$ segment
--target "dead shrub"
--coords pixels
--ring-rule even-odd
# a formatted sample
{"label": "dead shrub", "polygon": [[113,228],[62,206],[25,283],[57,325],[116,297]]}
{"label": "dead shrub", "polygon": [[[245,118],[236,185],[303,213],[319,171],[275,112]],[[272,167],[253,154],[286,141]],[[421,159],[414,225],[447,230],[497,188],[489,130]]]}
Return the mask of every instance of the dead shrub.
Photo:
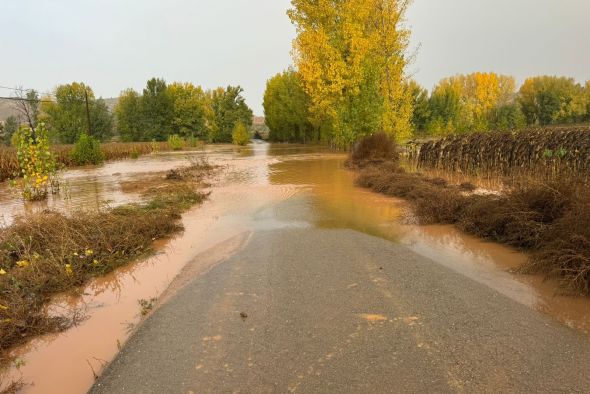
{"label": "dead shrub", "polygon": [[415,208],[415,213],[422,223],[454,223],[459,212],[464,204],[464,198],[459,192],[458,188],[450,187],[444,179],[438,178],[427,178],[415,173],[407,173],[402,169],[391,164],[369,166],[362,170],[356,182],[359,186],[370,188],[374,191],[384,194],[409,200]]}
{"label": "dead shrub", "polygon": [[358,167],[363,167],[372,164],[378,164],[386,162],[392,163],[399,161],[399,155],[396,142],[391,136],[383,132],[379,132],[365,137],[356,142],[353,146],[350,157],[349,164]]}
{"label": "dead shrub", "polygon": [[1,376],[0,377],[0,394],[16,394],[22,391],[22,390],[25,386],[25,385],[22,379],[16,380],[18,381],[3,382],[3,380]]}
{"label": "dead shrub", "polygon": [[564,215],[545,233],[539,250],[535,252],[529,262],[523,267],[522,272],[540,272],[552,277],[560,279],[563,285],[572,290],[581,292],[585,294],[590,294],[590,201],[583,197],[579,197],[571,206]]}

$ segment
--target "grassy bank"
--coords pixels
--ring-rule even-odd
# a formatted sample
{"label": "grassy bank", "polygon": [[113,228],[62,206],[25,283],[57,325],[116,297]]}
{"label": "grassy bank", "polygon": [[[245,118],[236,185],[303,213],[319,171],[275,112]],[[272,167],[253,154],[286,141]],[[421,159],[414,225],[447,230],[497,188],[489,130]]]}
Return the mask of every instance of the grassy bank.
{"label": "grassy bank", "polygon": [[[159,151],[173,151],[168,142],[139,142],[117,143],[109,143],[101,144],[101,149],[104,155],[104,160],[117,160],[129,158],[134,158]],[[15,149],[11,147],[0,147],[0,182],[15,177],[19,172],[19,168]],[[74,145],[55,145],[50,148],[55,155],[58,165],[66,167],[71,167],[75,166],[71,156]]]}
{"label": "grassy bank", "polygon": [[180,223],[181,213],[202,201],[206,196],[199,191],[198,183],[213,168],[204,162],[195,162],[191,166],[171,171],[160,176],[151,183],[144,183],[141,190],[146,202],[95,211],[80,211],[66,215],[57,212],[49,211],[20,218],[10,227],[0,230],[0,344],[0,365],[7,361],[9,350],[37,335],[65,330],[81,317],[76,315],[48,316],[45,309],[53,295],[78,288],[94,277],[102,275],[149,253],[154,240],[167,237],[182,230]]}
{"label": "grassy bank", "polygon": [[558,279],[568,289],[590,295],[590,202],[588,198],[590,187],[584,182],[571,178],[556,179],[552,181],[527,179],[499,195],[490,194],[484,195],[474,193],[472,184],[453,185],[440,178],[430,178],[418,173],[408,173],[388,157],[380,160],[374,156],[367,159],[364,154],[356,157],[353,153],[350,164],[359,170],[357,181],[359,185],[380,193],[401,198],[409,201],[419,222],[425,224],[439,223],[455,225],[465,232],[485,239],[510,245],[531,252],[531,260],[520,270],[530,273],[541,273]]}

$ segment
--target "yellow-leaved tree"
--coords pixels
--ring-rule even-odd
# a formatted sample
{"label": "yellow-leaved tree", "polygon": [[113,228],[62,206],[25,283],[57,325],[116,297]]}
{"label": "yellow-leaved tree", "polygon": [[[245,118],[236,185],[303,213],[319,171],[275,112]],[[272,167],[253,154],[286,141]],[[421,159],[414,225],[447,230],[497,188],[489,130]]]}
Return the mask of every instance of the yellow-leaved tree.
{"label": "yellow-leaved tree", "polygon": [[297,30],[293,53],[295,62],[305,90],[310,98],[310,114],[313,125],[322,131],[323,137],[341,147],[348,147],[358,138],[376,131],[386,131],[400,140],[410,135],[412,106],[411,92],[407,88],[405,72],[407,61],[406,53],[410,32],[403,27],[403,17],[409,2],[404,0],[292,0],[293,7],[288,13]]}
{"label": "yellow-leaved tree", "polygon": [[489,130],[493,125],[489,123],[493,120],[494,111],[500,108],[505,108],[515,102],[515,81],[513,77],[498,74],[491,72],[487,73],[477,72],[466,75],[458,75],[441,80],[433,90],[430,101],[431,119],[428,127],[433,134],[447,134],[455,132],[480,131]]}

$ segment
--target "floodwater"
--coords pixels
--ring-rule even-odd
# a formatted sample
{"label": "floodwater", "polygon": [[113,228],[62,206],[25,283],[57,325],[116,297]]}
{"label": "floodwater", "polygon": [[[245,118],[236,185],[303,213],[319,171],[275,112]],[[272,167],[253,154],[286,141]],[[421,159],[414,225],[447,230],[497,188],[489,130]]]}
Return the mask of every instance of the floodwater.
{"label": "floodwater", "polygon": [[[407,223],[407,206],[403,201],[379,195],[354,186],[354,174],[344,168],[345,156],[316,147],[268,144],[260,142],[243,148],[224,146],[208,146],[202,151],[187,154],[207,157],[211,163],[223,166],[221,171],[210,181],[212,193],[208,201],[183,216],[184,233],[171,240],[158,242],[156,256],[131,264],[92,282],[76,295],[64,295],[56,298],[50,310],[57,312],[63,309],[82,308],[87,317],[82,323],[64,333],[38,338],[15,352],[19,368],[11,368],[10,378],[21,378],[27,383],[23,393],[85,393],[105,364],[112,359],[141,319],[139,301],[171,296],[166,290],[178,273],[190,266],[192,275],[204,272],[238,250],[251,232],[284,228],[349,228],[406,245],[410,249],[454,270],[532,308],[539,310],[576,329],[590,334],[590,302],[588,298],[560,296],[554,283],[542,281],[539,277],[510,274],[509,270],[526,261],[526,255],[500,245],[484,242],[463,234],[449,226],[418,226]],[[185,164],[187,153],[163,153],[132,160],[108,163],[100,167],[67,171],[63,176],[67,186],[67,198],[51,200],[43,204],[24,205],[4,186],[0,187],[0,207],[6,225],[17,215],[47,208],[64,210],[93,209],[106,204],[114,205],[139,200],[139,195],[124,193],[121,184],[127,180],[135,180]]]}

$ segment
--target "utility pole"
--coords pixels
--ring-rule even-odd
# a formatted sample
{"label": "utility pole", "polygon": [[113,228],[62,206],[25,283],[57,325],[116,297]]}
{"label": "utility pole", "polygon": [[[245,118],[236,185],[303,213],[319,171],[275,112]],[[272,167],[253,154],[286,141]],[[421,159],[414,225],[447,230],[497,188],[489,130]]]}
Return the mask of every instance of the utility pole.
{"label": "utility pole", "polygon": [[89,107],[88,96],[88,92],[86,87],[84,88],[85,92],[85,99],[86,111],[87,119],[88,135],[90,136],[92,135],[91,124]]}

